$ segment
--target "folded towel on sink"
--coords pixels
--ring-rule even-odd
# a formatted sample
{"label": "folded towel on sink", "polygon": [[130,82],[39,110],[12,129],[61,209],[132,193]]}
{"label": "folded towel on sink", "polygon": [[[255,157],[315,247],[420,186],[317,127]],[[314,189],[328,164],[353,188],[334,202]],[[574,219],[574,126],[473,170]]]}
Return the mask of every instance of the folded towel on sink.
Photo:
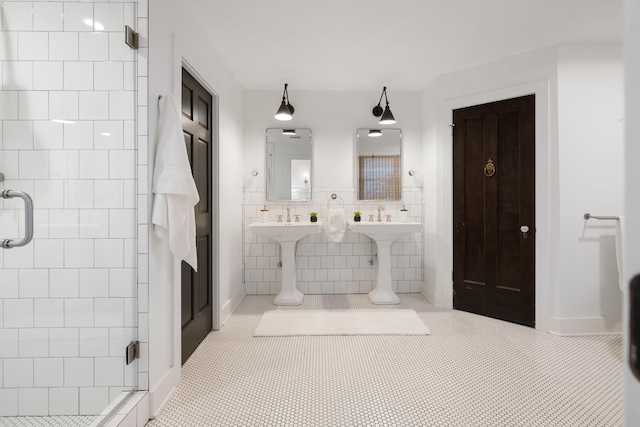
{"label": "folded towel on sink", "polygon": [[345,213],[344,208],[332,208],[329,210],[328,221],[327,238],[328,242],[338,243],[342,241],[345,233],[346,228]]}

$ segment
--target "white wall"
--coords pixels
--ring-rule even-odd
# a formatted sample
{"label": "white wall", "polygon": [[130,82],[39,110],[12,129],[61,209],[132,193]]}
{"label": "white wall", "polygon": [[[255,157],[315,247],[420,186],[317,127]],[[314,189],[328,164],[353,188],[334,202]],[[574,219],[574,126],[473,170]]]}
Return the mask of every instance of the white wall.
{"label": "white wall", "polygon": [[[622,116],[622,64],[619,46],[586,45],[566,45],[538,50],[440,77],[428,86],[423,95],[424,107],[425,168],[436,185],[425,187],[425,204],[437,206],[436,215],[427,217],[425,245],[425,295],[437,304],[450,307],[452,302],[451,287],[452,252],[451,229],[451,133],[449,127],[452,109],[534,93],[536,97],[536,319],[538,329],[570,334],[620,331],[621,294],[616,288],[617,279],[612,224],[585,224],[582,215],[588,211],[597,215],[616,215],[621,212],[623,197],[621,187],[622,136],[619,121]],[[612,165],[608,173],[596,175],[589,168],[599,158]]]}
{"label": "white wall", "polygon": [[[640,0],[627,0],[625,7],[625,89],[626,93],[625,130],[626,134],[625,151],[625,205],[626,227],[624,235],[626,242],[625,270],[626,284],[633,277],[640,273],[640,197],[638,197],[638,184],[640,180],[640,170],[637,166],[640,162],[640,123],[637,119],[640,115],[640,28],[637,24],[640,20]],[[629,368],[628,357],[629,309],[625,303],[625,340],[624,351],[625,363],[624,367],[625,383],[625,425],[632,426],[640,424],[640,382],[634,377]]]}
{"label": "white wall", "polygon": [[[197,23],[194,15],[181,0],[162,0],[150,2],[150,27],[149,68],[154,70],[149,79],[149,100],[150,165],[155,154],[158,96],[172,92],[177,99],[181,99],[180,70],[184,62],[206,88],[210,89],[218,98],[218,151],[219,214],[219,232],[218,263],[219,293],[218,309],[221,325],[245,294],[242,279],[242,235],[243,125],[242,90]],[[180,344],[179,271],[165,244],[150,233],[149,310],[149,389],[151,393],[151,412],[155,413],[180,378]]]}
{"label": "white wall", "polygon": [[[554,279],[554,317],[561,319],[585,319],[602,317],[606,323],[606,329],[620,331],[622,310],[615,251],[615,221],[583,220],[583,215],[588,212],[594,215],[622,215],[624,205],[623,174],[624,141],[623,136],[623,86],[622,47],[607,45],[560,45],[558,51],[558,94],[559,214],[557,275]],[[579,305],[575,300],[580,294]]]}

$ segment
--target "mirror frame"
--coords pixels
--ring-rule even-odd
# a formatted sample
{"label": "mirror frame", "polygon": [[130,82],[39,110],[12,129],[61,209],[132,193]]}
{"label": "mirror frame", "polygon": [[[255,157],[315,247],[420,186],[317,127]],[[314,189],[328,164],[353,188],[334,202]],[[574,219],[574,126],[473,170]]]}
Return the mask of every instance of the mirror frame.
{"label": "mirror frame", "polygon": [[266,128],[265,133],[265,200],[269,202],[309,202],[312,200],[314,175],[313,134],[311,128],[295,128],[296,131],[301,130],[308,131],[309,135],[309,159],[310,163],[309,178],[309,191],[308,198],[300,199],[291,199],[277,198],[277,191],[274,195],[269,190],[270,171],[269,164],[269,148],[268,146],[269,142],[268,138],[270,130],[277,130],[282,131],[286,129],[293,129],[291,128]]}
{"label": "mirror frame", "polygon": [[359,201],[384,201],[397,202],[402,201],[403,197],[402,191],[403,187],[402,165],[403,159],[402,129],[398,128],[381,128],[382,132],[387,131],[399,131],[399,150],[400,162],[398,175],[399,185],[399,199],[360,199],[360,191],[359,184],[360,168],[359,163],[360,131],[369,131],[373,128],[358,128],[356,131],[356,141],[354,161],[355,165],[355,183],[356,199]]}

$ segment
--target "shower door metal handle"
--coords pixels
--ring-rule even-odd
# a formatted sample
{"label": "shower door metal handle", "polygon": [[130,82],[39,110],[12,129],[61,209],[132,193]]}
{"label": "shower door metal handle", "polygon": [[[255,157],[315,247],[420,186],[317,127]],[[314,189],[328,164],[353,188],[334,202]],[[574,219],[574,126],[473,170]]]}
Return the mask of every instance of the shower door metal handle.
{"label": "shower door metal handle", "polygon": [[1,197],[7,199],[17,197],[23,199],[25,206],[25,235],[23,239],[16,241],[10,239],[6,239],[1,242],[1,247],[7,249],[24,246],[28,244],[33,239],[33,202],[30,196],[26,193],[21,191],[7,190],[3,190],[0,194]]}

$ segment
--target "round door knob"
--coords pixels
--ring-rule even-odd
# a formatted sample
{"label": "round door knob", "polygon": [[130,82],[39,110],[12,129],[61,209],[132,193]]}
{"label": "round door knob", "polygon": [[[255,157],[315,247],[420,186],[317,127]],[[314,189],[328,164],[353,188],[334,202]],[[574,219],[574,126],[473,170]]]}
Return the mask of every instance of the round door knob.
{"label": "round door knob", "polygon": [[520,227],[520,231],[523,233],[527,233],[529,231],[529,227],[525,225],[524,225]]}

